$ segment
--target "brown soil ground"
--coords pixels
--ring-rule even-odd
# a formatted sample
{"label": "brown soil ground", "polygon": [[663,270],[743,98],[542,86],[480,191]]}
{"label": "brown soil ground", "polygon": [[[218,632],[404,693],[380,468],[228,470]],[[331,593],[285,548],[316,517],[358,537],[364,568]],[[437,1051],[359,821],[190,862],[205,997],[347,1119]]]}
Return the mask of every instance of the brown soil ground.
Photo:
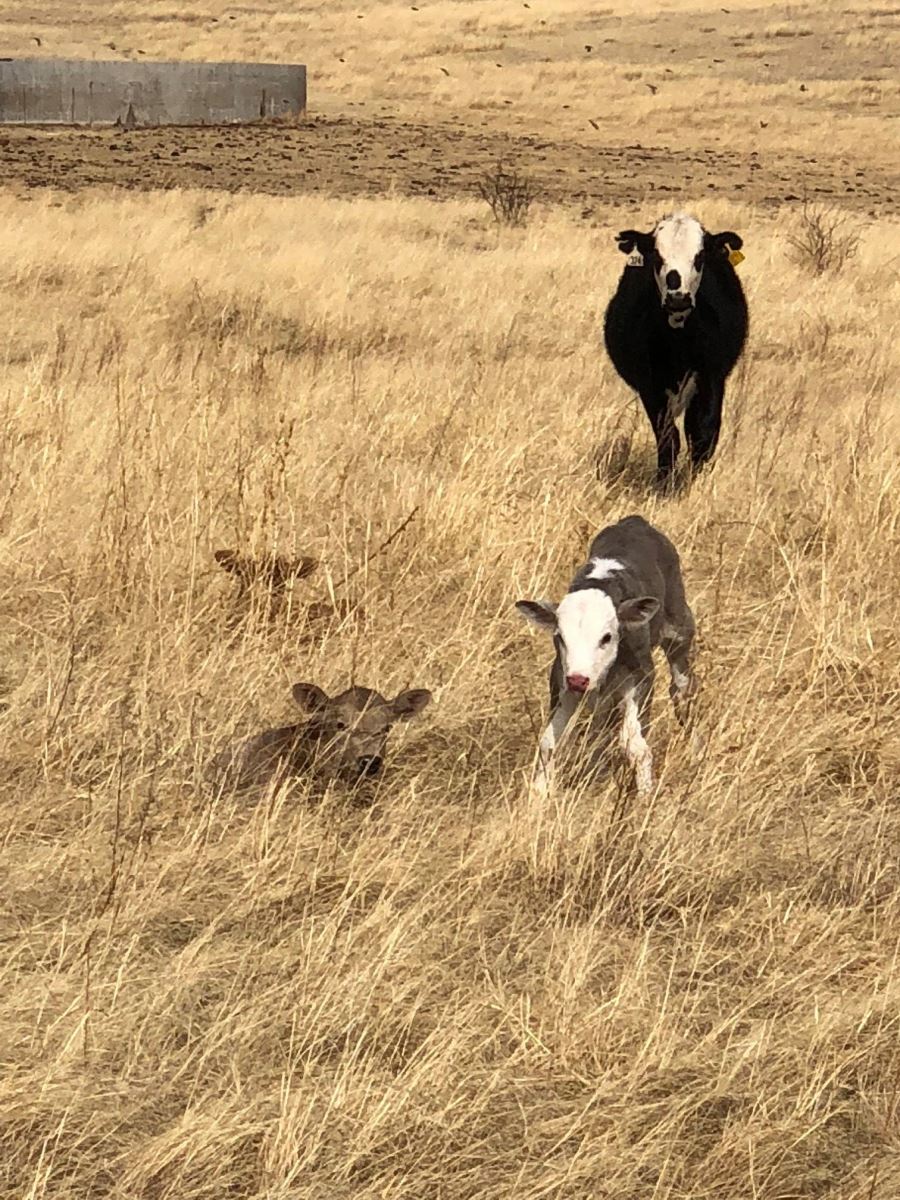
{"label": "brown soil ground", "polygon": [[73,190],[95,185],[142,189],[200,188],[282,194],[318,192],[341,195],[371,195],[390,191],[441,199],[474,195],[480,178],[500,161],[512,163],[533,180],[545,200],[580,205],[588,217],[594,203],[638,202],[652,195],[726,196],[763,204],[777,204],[801,198],[831,199],[872,214],[898,211],[897,191],[886,168],[788,152],[710,150],[699,148],[693,152],[641,145],[610,147],[439,123],[415,123],[396,119],[343,116],[314,118],[300,126],[271,125],[150,130],[46,130],[7,128],[0,136],[0,153],[7,185]]}

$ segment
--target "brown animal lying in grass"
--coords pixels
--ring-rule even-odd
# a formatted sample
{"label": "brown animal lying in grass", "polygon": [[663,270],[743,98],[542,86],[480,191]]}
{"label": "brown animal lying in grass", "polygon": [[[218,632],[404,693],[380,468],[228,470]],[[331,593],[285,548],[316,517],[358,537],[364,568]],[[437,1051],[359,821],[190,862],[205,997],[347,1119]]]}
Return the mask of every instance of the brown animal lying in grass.
{"label": "brown animal lying in grass", "polygon": [[289,583],[309,576],[318,567],[318,561],[311,557],[289,557],[272,554],[254,557],[223,548],[214,552],[215,561],[226,571],[236,576],[239,582],[238,596],[242,595],[251,584],[257,581],[274,593],[283,591]]}
{"label": "brown animal lying in grass", "polygon": [[333,698],[313,683],[297,683],[292,688],[293,698],[308,719],[297,724],[268,730],[226,748],[212,759],[211,771],[218,785],[238,789],[280,783],[292,776],[311,772],[323,778],[340,778],[352,784],[378,776],[382,770],[388,734],[394,722],[410,720],[424,709],[433,698],[428,690],[414,689],[401,692],[391,701],[371,689],[355,685]]}
{"label": "brown animal lying in grass", "polygon": [[[270,554],[255,557],[224,548],[214,551],[215,562],[238,579],[238,588],[234,599],[239,605],[254,584],[261,586],[277,612],[284,594],[290,585],[311,575],[320,564],[314,557],[292,557]],[[343,620],[352,614],[363,620],[366,616],[363,607],[346,598],[338,598],[333,601],[316,600],[306,604],[304,611],[308,622],[326,622],[334,619]]]}

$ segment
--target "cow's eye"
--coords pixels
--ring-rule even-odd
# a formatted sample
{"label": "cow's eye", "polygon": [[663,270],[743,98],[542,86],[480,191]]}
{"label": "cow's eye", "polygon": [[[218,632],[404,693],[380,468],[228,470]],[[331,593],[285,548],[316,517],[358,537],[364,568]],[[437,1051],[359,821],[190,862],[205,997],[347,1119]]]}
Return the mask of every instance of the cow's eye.
{"label": "cow's eye", "polygon": [[607,645],[610,643],[612,634],[608,632],[602,636],[598,644],[602,647]]}
{"label": "cow's eye", "polygon": [[694,264],[696,269],[699,270],[703,268],[705,256],[703,251],[700,251],[695,257]]}

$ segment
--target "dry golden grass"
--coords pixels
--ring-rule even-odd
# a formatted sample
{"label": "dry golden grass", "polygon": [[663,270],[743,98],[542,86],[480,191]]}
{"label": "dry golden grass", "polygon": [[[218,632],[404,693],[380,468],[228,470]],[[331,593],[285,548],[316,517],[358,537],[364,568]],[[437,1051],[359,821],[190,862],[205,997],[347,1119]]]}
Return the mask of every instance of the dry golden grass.
{"label": "dry golden grass", "polygon": [[[851,267],[824,283],[793,261],[783,222],[731,205],[703,210],[705,221],[744,233],[753,340],[728,395],[724,438],[715,468],[677,500],[652,497],[649,430],[598,348],[599,316],[621,263],[609,231],[656,215],[609,211],[593,230],[551,212],[525,230],[499,235],[481,205],[175,196],[3,199],[2,622],[4,956],[0,989],[0,1194],[5,1198],[286,1198],[885,1197],[898,1195],[900,831],[897,803],[900,508],[896,451],[898,225],[870,223]],[[632,510],[656,520],[679,544],[701,632],[703,759],[694,761],[660,696],[651,737],[662,781],[649,809],[628,808],[611,777],[571,783],[543,809],[528,803],[524,783],[542,714],[549,648],[512,611],[519,595],[559,592],[597,527]],[[437,703],[397,741],[371,809],[354,808],[338,790],[313,804],[299,786],[247,803],[203,791],[202,762],[232,734],[288,719],[294,678],[339,687],[351,677],[384,690],[431,686]],[[232,582],[211,560],[217,546],[315,555],[324,564],[274,613],[232,610]],[[302,612],[330,592],[364,602],[366,617],[309,626]],[[633,441],[623,474],[602,463],[622,436]],[[408,528],[382,553],[367,559],[412,512]]]}
{"label": "dry golden grass", "polygon": [[[790,244],[797,217],[702,197],[686,198],[706,223],[744,234],[752,339],[730,386],[718,461],[685,495],[656,498],[649,427],[600,349],[600,317],[622,263],[611,233],[652,222],[666,202],[596,212],[592,226],[544,205],[526,230],[498,231],[481,203],[170,194],[0,195],[4,377],[0,400],[0,830],[0,1199],[5,1200],[802,1200],[892,1200],[900,1195],[900,495],[897,450],[900,225],[883,214],[858,220],[859,250],[841,272],[813,275]],[[897,159],[890,6],[716,5],[553,2],[326,5],[77,4],[55,0],[38,8],[0,4],[0,30],[9,53],[133,55],[307,60],[314,108],[356,105],[615,142],[797,154],[786,185],[802,195],[804,156],[844,155],[886,173]],[[699,759],[671,720],[662,672],[650,738],[661,782],[649,805],[630,804],[616,773],[568,777],[546,806],[529,801],[525,785],[543,715],[550,647],[513,612],[519,596],[560,593],[597,527],[635,510],[659,524],[678,544],[699,626]],[[242,800],[204,788],[203,763],[233,736],[292,719],[290,682],[309,678],[332,690],[353,679],[385,691],[431,687],[436,703],[395,739],[371,808],[296,786]],[[212,558],[217,547],[320,559],[268,612],[257,591],[246,606]]]}

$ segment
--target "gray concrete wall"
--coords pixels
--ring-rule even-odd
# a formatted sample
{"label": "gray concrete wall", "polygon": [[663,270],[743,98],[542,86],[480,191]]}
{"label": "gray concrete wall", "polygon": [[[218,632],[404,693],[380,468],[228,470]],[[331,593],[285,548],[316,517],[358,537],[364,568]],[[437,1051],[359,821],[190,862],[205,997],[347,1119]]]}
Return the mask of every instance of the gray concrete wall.
{"label": "gray concrete wall", "polygon": [[299,65],[235,63],[95,61],[43,59],[0,59],[0,124],[125,124],[132,126],[211,124],[252,121],[265,117],[301,115],[306,109],[306,66]]}

